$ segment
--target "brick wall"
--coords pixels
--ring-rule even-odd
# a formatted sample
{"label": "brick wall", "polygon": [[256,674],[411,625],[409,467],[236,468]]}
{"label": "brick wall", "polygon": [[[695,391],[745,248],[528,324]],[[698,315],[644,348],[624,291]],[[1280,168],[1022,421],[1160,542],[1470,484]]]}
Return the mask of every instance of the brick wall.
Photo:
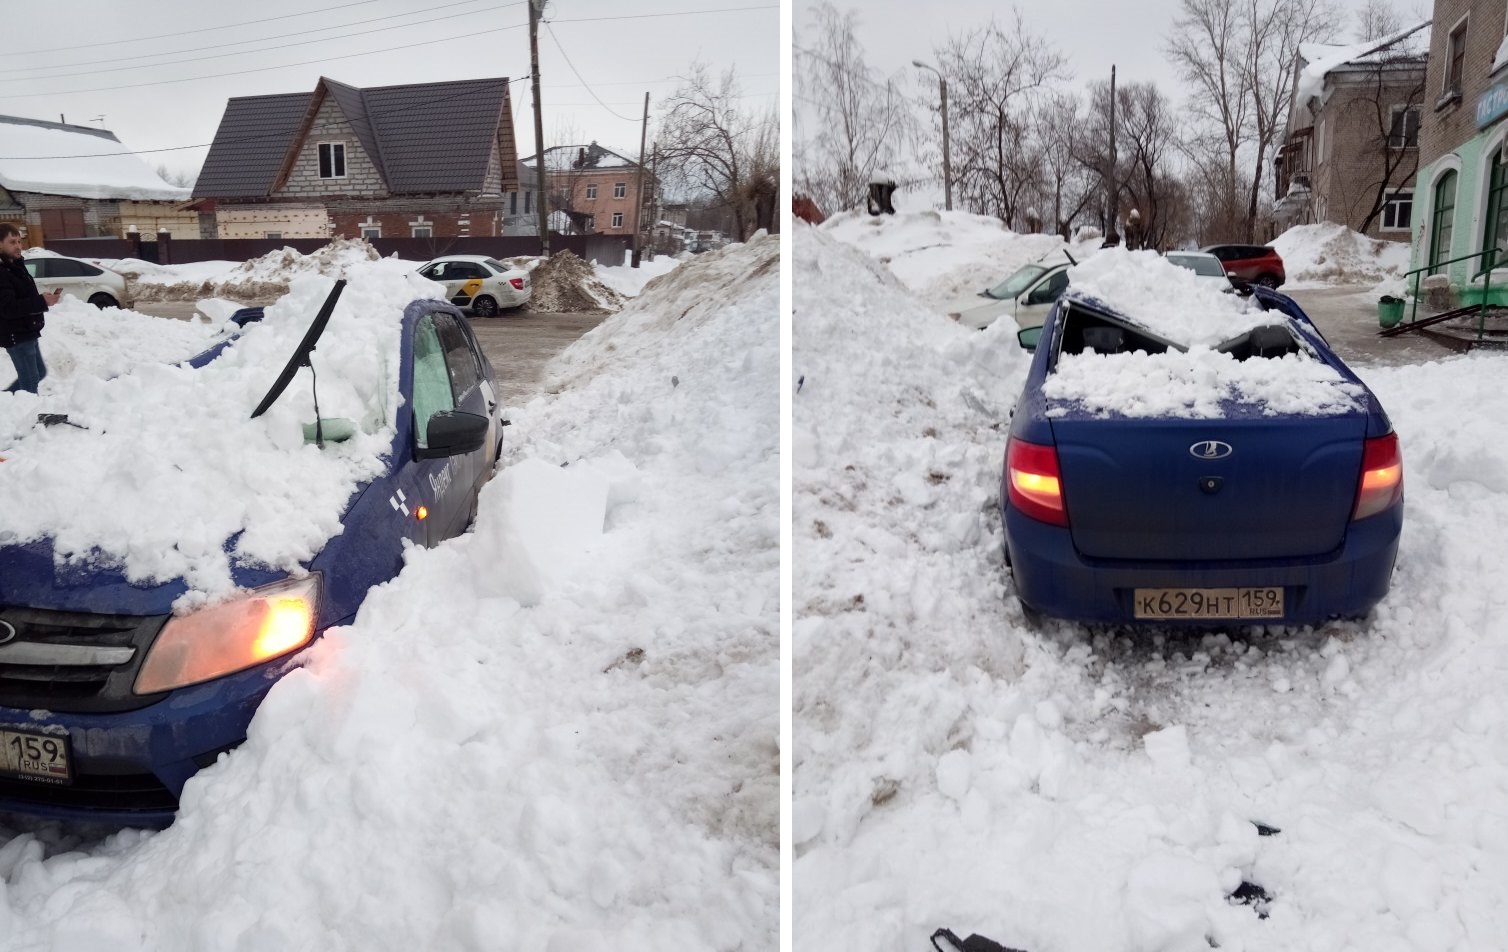
{"label": "brick wall", "polygon": [[[389,193],[372,160],[365,152],[358,138],[333,97],[326,97],[319,109],[283,187],[272,194],[276,198],[316,198],[334,194],[384,197]],[[343,144],[345,148],[345,178],[320,178],[319,144],[332,142]]]}
{"label": "brick wall", "polygon": [[[1379,186],[1412,188],[1419,152],[1418,148],[1399,150],[1386,146],[1392,106],[1412,103],[1420,108],[1421,120],[1426,106],[1420,105],[1420,74],[1416,71],[1387,72],[1380,75],[1376,69],[1362,68],[1331,73],[1332,91],[1316,117],[1316,124],[1324,123],[1324,153],[1316,158],[1312,179],[1316,217],[1359,230],[1376,201]],[[1371,237],[1407,241],[1408,229],[1383,231],[1380,213],[1365,231]]]}
{"label": "brick wall", "polygon": [[[637,225],[636,208],[640,170],[632,167],[550,173],[552,194],[564,191],[561,183],[569,182],[571,209],[576,212],[592,215],[595,232],[610,235],[632,235]],[[624,182],[626,194],[621,198],[614,198],[614,185]],[[612,226],[612,216],[615,212],[623,214],[622,226]],[[596,185],[596,198],[588,198],[589,186]]]}
{"label": "brick wall", "polygon": [[[1508,0],[1435,0],[1428,71],[1424,97],[1420,162],[1426,166],[1477,134],[1475,110],[1477,97],[1491,85],[1491,63],[1505,32],[1505,17],[1508,13]],[[1461,94],[1459,98],[1442,102],[1446,74],[1449,67],[1449,34],[1463,16],[1468,16]],[[1497,75],[1499,79],[1508,76],[1506,68]]]}
{"label": "brick wall", "polygon": [[478,204],[463,211],[415,208],[393,211],[386,211],[374,208],[360,211],[331,211],[335,235],[345,237],[360,237],[364,227],[378,226],[382,238],[408,238],[413,236],[415,226],[422,221],[430,228],[432,237],[487,237],[501,235],[503,231],[503,217],[493,204]]}

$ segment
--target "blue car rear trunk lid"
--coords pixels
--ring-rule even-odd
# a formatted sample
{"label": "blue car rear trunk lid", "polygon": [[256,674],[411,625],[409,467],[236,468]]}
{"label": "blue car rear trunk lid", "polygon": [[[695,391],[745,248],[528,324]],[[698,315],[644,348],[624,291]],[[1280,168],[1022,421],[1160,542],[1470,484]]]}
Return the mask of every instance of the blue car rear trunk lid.
{"label": "blue car rear trunk lid", "polygon": [[1234,418],[1151,420],[1062,417],[1052,421],[1071,533],[1077,551],[1090,558],[1153,560],[1238,560],[1318,556],[1342,545],[1360,474],[1366,419],[1365,413],[1320,417],[1242,417],[1238,412]]}

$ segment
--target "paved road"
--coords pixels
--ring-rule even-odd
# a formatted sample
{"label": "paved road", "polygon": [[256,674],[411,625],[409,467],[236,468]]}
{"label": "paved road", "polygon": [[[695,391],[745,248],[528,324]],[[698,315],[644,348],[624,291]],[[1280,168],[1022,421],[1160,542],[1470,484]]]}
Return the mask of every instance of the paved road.
{"label": "paved road", "polygon": [[[548,360],[572,342],[603,321],[607,315],[576,313],[530,312],[505,312],[502,316],[490,319],[474,318],[471,325],[501,381],[502,398],[505,406],[519,406],[540,393],[543,369]],[[148,302],[137,305],[139,312],[161,317],[187,320],[193,316],[195,304],[187,302]]]}
{"label": "paved road", "polygon": [[1279,289],[1294,299],[1312,319],[1338,354],[1348,363],[1356,367],[1417,363],[1449,356],[1453,351],[1417,334],[1406,334],[1392,339],[1377,337],[1380,328],[1377,317],[1377,296],[1372,294],[1369,286],[1343,286],[1304,290]]}

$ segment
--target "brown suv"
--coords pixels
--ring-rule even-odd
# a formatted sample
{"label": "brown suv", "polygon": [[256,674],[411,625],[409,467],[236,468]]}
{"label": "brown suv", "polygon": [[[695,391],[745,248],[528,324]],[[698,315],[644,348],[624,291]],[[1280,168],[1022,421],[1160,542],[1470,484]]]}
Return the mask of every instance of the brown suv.
{"label": "brown suv", "polygon": [[1275,249],[1264,245],[1223,244],[1208,246],[1200,250],[1213,255],[1220,260],[1229,278],[1233,281],[1259,284],[1271,288],[1277,288],[1286,282],[1286,276],[1283,261]]}

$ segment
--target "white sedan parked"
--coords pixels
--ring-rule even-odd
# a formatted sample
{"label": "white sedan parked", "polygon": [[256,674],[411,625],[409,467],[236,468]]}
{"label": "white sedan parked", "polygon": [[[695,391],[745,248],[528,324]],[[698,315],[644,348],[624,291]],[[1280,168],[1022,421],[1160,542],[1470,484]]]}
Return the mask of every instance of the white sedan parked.
{"label": "white sedan parked", "polygon": [[1233,290],[1233,286],[1221,261],[1215,255],[1203,252],[1168,252],[1165,257],[1171,263],[1192,271],[1202,280],[1227,291]]}
{"label": "white sedan parked", "polygon": [[126,280],[120,274],[74,258],[50,255],[25,258],[25,267],[35,281],[39,291],[44,293],[57,290],[101,308],[131,306],[126,291]]}
{"label": "white sedan parked", "polygon": [[495,317],[501,309],[521,307],[529,301],[532,289],[528,272],[508,265],[483,255],[451,255],[432,260],[419,269],[418,274],[445,285],[447,299],[456,306],[470,309],[475,316]]}

